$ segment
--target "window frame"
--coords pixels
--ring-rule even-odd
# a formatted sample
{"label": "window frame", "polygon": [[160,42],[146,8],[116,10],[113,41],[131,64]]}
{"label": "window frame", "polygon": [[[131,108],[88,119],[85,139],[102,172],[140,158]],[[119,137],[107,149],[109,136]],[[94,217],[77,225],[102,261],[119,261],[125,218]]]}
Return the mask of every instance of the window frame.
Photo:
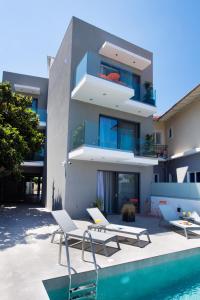
{"label": "window frame", "polygon": [[173,177],[171,173],[168,173],[168,182],[171,183],[173,182]]}
{"label": "window frame", "polygon": [[116,117],[115,117],[108,115],[103,114],[99,114],[99,126],[98,133],[99,147],[100,145],[100,132],[101,122],[101,118],[105,118],[115,120],[117,121],[117,141],[116,139],[117,144],[117,148],[114,149],[122,150],[124,150],[119,147],[120,144],[119,141],[119,123],[121,122],[125,122],[129,124],[131,124],[137,127],[137,131],[136,136],[135,138],[140,139],[140,126],[141,126],[139,122],[132,121]]}
{"label": "window frame", "polygon": [[[200,183],[200,181],[197,181],[197,173],[200,173],[200,171],[190,171],[188,172],[187,173],[187,183]],[[191,174],[194,173],[194,182],[191,182],[190,179],[190,174]]]}
{"label": "window frame", "polygon": [[[171,139],[169,140],[173,139],[174,133],[173,132],[173,128],[170,126],[168,129],[168,139]],[[170,132],[171,130],[171,134],[170,136]]]}
{"label": "window frame", "polygon": [[[154,183],[159,183],[160,182],[160,178],[159,173],[155,173],[153,174],[154,176]],[[156,175],[157,177],[157,182],[155,179]]]}
{"label": "window frame", "polygon": [[[154,134],[154,139],[155,145],[162,145],[162,131],[155,131]],[[160,143],[157,143],[156,135],[159,134],[160,134]]]}

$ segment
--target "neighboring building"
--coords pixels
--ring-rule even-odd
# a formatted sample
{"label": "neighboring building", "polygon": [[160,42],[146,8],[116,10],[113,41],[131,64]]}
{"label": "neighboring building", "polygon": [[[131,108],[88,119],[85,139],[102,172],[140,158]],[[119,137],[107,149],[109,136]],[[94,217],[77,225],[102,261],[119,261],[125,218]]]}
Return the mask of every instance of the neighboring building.
{"label": "neighboring building", "polygon": [[[38,153],[33,153],[27,157],[22,166],[23,170],[22,174],[24,179],[19,182],[11,178],[4,181],[3,193],[3,198],[7,201],[21,201],[23,202],[29,200],[36,202],[40,202],[45,203],[46,195],[46,142]],[[47,106],[48,84],[48,79],[44,78],[20,74],[9,72],[3,72],[3,81],[8,81],[11,83],[13,91],[27,95],[32,96],[33,99],[32,104],[32,109],[38,114],[40,121],[39,126],[39,130],[43,132],[46,137],[46,124]]]}
{"label": "neighboring building", "polygon": [[[51,209],[63,207],[74,217],[85,216],[86,208],[91,206],[97,199],[101,201],[107,213],[119,213],[124,202],[130,199],[138,203],[138,211],[145,212],[145,202],[150,196],[151,184],[153,177],[153,166],[159,163],[148,137],[153,134],[153,124],[152,115],[156,112],[155,95],[153,88],[153,64],[152,53],[76,18],[73,18],[64,37],[55,59],[48,57],[49,69],[49,84],[47,79],[38,79],[38,84],[34,81],[37,77],[24,76],[24,80],[18,75],[14,74],[12,78],[5,74],[4,79],[12,82],[15,90],[16,84],[24,86],[24,92],[30,94],[28,87],[38,88],[48,84],[47,119],[47,162],[44,166],[42,173],[47,168],[47,181],[43,178],[43,188],[47,187],[46,202],[46,206]],[[42,99],[46,101],[47,91]],[[27,78],[34,80],[26,82]],[[41,108],[46,108],[46,103]],[[40,103],[40,96],[37,101]]]}
{"label": "neighboring building", "polygon": [[159,118],[154,119],[154,128],[155,134],[160,135],[159,139],[162,143],[167,145],[167,159],[159,162],[159,166],[154,167],[154,179],[163,182],[200,182],[200,137],[199,133],[200,123],[200,85],[198,85],[171,108]]}

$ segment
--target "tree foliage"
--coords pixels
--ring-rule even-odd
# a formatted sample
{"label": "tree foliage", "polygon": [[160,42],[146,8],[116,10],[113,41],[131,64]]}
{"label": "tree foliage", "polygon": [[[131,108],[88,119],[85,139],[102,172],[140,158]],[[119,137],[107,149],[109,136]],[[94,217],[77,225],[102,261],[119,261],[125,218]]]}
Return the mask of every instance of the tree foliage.
{"label": "tree foliage", "polygon": [[32,98],[21,94],[15,93],[12,91],[10,83],[6,82],[2,82],[0,85],[0,177],[12,174],[15,175],[21,175],[21,164],[24,160],[27,155],[31,153],[39,150],[44,140],[44,137],[42,133],[38,131],[39,120],[37,114],[31,110]]}

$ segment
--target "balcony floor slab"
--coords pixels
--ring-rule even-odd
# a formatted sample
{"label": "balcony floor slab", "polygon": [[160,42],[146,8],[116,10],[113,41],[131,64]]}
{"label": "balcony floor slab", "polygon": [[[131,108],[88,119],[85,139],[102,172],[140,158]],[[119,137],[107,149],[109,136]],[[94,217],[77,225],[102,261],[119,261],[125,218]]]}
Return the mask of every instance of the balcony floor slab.
{"label": "balcony floor slab", "polygon": [[134,96],[134,90],[126,86],[110,81],[101,78],[86,74],[73,90],[71,95],[72,99],[82,101],[88,103],[110,108],[113,109],[146,117],[153,115],[156,111],[156,107],[142,102],[129,99]]}
{"label": "balcony floor slab", "polygon": [[92,161],[112,163],[119,164],[138,165],[145,166],[153,166],[158,164],[158,159],[156,158],[151,157],[135,156],[133,152],[126,151],[120,150],[107,149],[95,147],[87,146],[83,146],[71,151],[69,154],[69,159],[72,160],[77,160]]}

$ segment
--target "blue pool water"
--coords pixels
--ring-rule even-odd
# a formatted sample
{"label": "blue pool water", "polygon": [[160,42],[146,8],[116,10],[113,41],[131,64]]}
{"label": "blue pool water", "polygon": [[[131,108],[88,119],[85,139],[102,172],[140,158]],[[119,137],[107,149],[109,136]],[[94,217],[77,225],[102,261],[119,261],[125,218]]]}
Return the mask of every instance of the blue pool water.
{"label": "blue pool water", "polygon": [[[117,271],[112,268],[107,268],[106,272],[100,270],[98,286],[98,293],[97,300],[173,300],[200,300],[200,250],[199,253],[183,257],[174,258],[164,262],[157,262],[155,261],[144,267],[135,268],[133,263],[129,263],[129,272],[121,265],[120,267],[121,271]],[[67,288],[61,288],[59,289],[54,289],[48,292],[49,298],[52,300],[67,300]],[[134,270],[130,270],[130,265],[133,264]]]}

